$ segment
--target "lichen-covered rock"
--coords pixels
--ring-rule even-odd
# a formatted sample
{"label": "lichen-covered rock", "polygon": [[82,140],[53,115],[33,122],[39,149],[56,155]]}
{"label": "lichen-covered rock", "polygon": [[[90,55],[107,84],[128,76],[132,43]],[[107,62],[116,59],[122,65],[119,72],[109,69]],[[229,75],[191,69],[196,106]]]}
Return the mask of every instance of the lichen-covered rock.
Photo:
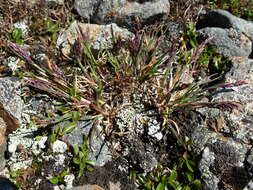
{"label": "lichen-covered rock", "polygon": [[69,190],[77,190],[82,187],[87,186],[85,185],[95,184],[100,187],[107,190],[137,190],[136,185],[133,180],[129,178],[128,172],[121,169],[121,168],[125,168],[127,167],[125,161],[121,159],[116,159],[106,163],[103,167],[94,167],[94,171],[84,171],[84,175],[83,176],[79,178],[78,183],[74,184],[80,187],[74,187]]}
{"label": "lichen-covered rock", "polygon": [[0,81],[0,118],[1,116],[7,125],[7,128],[6,133],[8,134],[15,130],[20,126],[21,122],[21,116],[23,105],[23,103],[20,96],[21,93],[20,88],[21,82],[18,78],[12,77],[8,77],[4,78],[1,78]]}
{"label": "lichen-covered rock", "polygon": [[89,185],[80,186],[76,187],[69,188],[66,190],[105,190],[103,188],[99,186],[94,184],[92,185],[89,184]]}
{"label": "lichen-covered rock", "polygon": [[199,38],[206,39],[209,37],[214,36],[214,38],[213,39],[209,41],[209,45],[217,52],[227,57],[235,56],[236,57],[249,57],[252,51],[252,41],[243,33],[241,33],[232,28],[228,29],[224,29],[215,27],[208,27],[198,30],[198,32]]}
{"label": "lichen-covered rock", "polygon": [[18,190],[18,187],[8,179],[6,178],[0,177],[0,190]]}
{"label": "lichen-covered rock", "polygon": [[180,37],[180,33],[182,32],[184,28],[184,24],[181,22],[171,21],[167,21],[165,24],[166,37],[169,37],[173,39],[178,39],[176,38]]}
{"label": "lichen-covered rock", "polygon": [[2,170],[5,165],[4,153],[6,149],[6,136],[5,138],[6,126],[7,128],[6,124],[2,118],[0,118],[0,170]]}
{"label": "lichen-covered rock", "polygon": [[[104,136],[101,132],[98,127],[96,127],[92,126],[92,122],[82,121],[80,123],[79,121],[74,131],[64,136],[64,140],[71,144],[72,146],[75,145],[80,145],[84,143],[84,136],[88,137],[89,135],[90,139],[90,148],[91,150],[89,154],[88,158],[94,162],[95,166],[103,166],[109,161],[112,159],[112,154],[109,149],[108,145],[104,142]],[[93,135],[89,134],[93,133]],[[64,123],[61,124],[64,125]]]}
{"label": "lichen-covered rock", "polygon": [[67,144],[65,142],[58,140],[57,140],[53,143],[52,148],[53,152],[56,153],[62,153],[66,152],[67,148]]}
{"label": "lichen-covered rock", "polygon": [[[231,138],[231,140],[227,142],[222,140],[218,140],[214,143],[208,145],[209,151],[209,155],[204,153],[199,166],[201,173],[203,179],[208,176],[207,174],[209,173],[209,177],[212,176],[209,180],[203,180],[208,183],[206,185],[211,189],[215,189],[212,187],[218,186],[218,189],[228,189],[228,187],[232,187],[234,189],[242,189],[248,184],[250,180],[247,173],[244,163],[245,156],[247,152],[247,148],[242,144],[234,142]],[[208,163],[203,163],[203,160],[210,158],[212,153],[214,159]],[[207,164],[209,166],[207,170],[202,170]],[[214,183],[213,179],[219,179]]]}
{"label": "lichen-covered rock", "polygon": [[95,21],[96,23],[103,24],[114,22],[120,25],[127,25],[133,27],[136,18],[138,17],[143,24],[149,24],[157,20],[168,13],[170,5],[168,0],[160,0],[146,1],[140,4],[138,1],[118,0],[109,0],[105,1],[93,0],[86,1],[82,0],[75,0],[74,6],[77,11],[82,17]]}
{"label": "lichen-covered rock", "polygon": [[252,42],[253,40],[253,23],[249,21],[247,21],[241,18],[237,17],[233,15],[229,12],[224,10],[216,9],[212,10],[204,11],[201,12],[202,19],[199,20],[197,24],[197,28],[213,27],[226,28],[233,28],[239,32],[245,34]]}
{"label": "lichen-covered rock", "polygon": [[19,79],[12,77],[7,77],[5,78],[1,78],[0,81],[0,169],[2,169],[3,168],[5,164],[4,153],[6,149],[6,137],[4,137],[19,127],[20,127],[21,121],[21,115],[23,104],[23,103],[20,97],[20,87],[21,83]]}
{"label": "lichen-covered rock", "polygon": [[87,24],[74,22],[68,29],[62,32],[59,36],[57,40],[57,46],[67,58],[71,52],[71,47],[74,43],[80,33],[80,29],[82,33],[87,34],[91,43],[91,47],[95,50],[99,50],[101,48],[111,48],[112,46],[112,30],[115,37],[122,37],[122,39],[128,39],[134,36],[133,35],[133,34],[127,30],[119,27],[115,24],[102,25],[92,24]]}
{"label": "lichen-covered rock", "polygon": [[207,11],[202,11],[201,18],[197,23],[197,27],[199,36],[201,40],[203,40],[211,36],[215,36],[209,43],[213,49],[227,57],[233,56],[240,57],[245,57],[247,58],[252,56],[253,28],[253,23],[240,18],[235,16],[228,12],[224,10],[211,10]]}
{"label": "lichen-covered rock", "polygon": [[[242,85],[231,85],[223,88],[217,89],[212,101],[215,102],[230,101],[239,102],[239,108],[229,112],[225,112],[214,109],[203,109],[199,111],[205,115],[209,123],[210,129],[208,129],[213,135],[208,138],[202,146],[204,149],[199,167],[206,190],[219,189],[247,189],[253,181],[251,180],[252,174],[252,141],[253,137],[252,122],[252,105],[253,99],[251,95],[253,91],[252,85],[253,81],[253,72],[252,68],[253,60],[240,58],[233,58],[230,71],[225,76],[225,83],[230,83],[235,84],[239,81],[237,84],[246,82],[248,84]],[[200,130],[199,136],[202,132]]]}

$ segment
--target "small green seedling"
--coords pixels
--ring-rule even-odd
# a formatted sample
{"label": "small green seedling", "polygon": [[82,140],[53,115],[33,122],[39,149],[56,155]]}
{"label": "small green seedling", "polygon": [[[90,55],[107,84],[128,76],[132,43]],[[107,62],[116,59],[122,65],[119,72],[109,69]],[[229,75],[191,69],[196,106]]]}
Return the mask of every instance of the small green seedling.
{"label": "small green seedling", "polygon": [[74,145],[73,147],[74,151],[74,155],[73,162],[74,164],[78,165],[79,169],[78,176],[79,179],[83,174],[85,168],[86,169],[90,171],[92,171],[92,165],[93,167],[94,163],[93,161],[88,159],[88,155],[90,151],[88,147],[88,141],[86,137],[84,137],[84,141],[82,145],[78,146],[79,145]]}
{"label": "small green seedling", "polygon": [[21,45],[23,44],[23,37],[22,30],[18,28],[14,28],[12,32],[9,36],[9,39],[14,41],[16,44]]}
{"label": "small green seedling", "polygon": [[59,184],[59,183],[63,184],[64,182],[64,177],[69,174],[69,169],[66,170],[62,172],[62,173],[57,176],[50,179],[49,181],[53,184]]}

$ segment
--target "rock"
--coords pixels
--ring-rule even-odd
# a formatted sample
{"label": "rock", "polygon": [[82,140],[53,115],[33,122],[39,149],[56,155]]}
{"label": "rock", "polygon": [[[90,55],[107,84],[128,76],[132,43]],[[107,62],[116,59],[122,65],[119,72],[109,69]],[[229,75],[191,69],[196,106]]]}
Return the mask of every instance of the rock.
{"label": "rock", "polygon": [[208,189],[219,190],[218,187],[219,180],[216,176],[215,177],[210,169],[211,165],[213,165],[215,159],[215,155],[212,151],[211,153],[208,147],[204,149],[202,156],[202,158],[199,164],[199,169],[201,173],[202,179],[204,182],[205,188]]}
{"label": "rock", "polygon": [[226,29],[219,28],[215,27],[207,27],[202,29],[198,30],[198,34],[201,40],[207,39],[209,37],[213,36],[215,37],[211,40],[210,40],[208,44],[217,52],[227,57],[235,56],[236,57],[244,57],[248,58],[252,51],[252,41],[243,33],[241,33],[232,28]]}
{"label": "rock", "polygon": [[[207,123],[214,120],[212,129],[216,131],[211,131],[211,129],[206,129],[205,132],[199,131],[197,135],[201,137],[200,133],[207,138],[204,143],[201,143],[201,147],[204,148],[200,162],[199,167],[204,184],[206,190],[221,189],[246,189],[251,186],[252,182],[250,178],[252,175],[252,141],[253,137],[252,122],[252,105],[253,99],[251,95],[253,92],[253,72],[252,68],[253,60],[241,58],[233,58],[230,71],[225,74],[225,83],[229,83],[234,85],[227,85],[227,87],[217,89],[212,101],[215,102],[229,101],[240,102],[241,106],[231,112],[225,112],[215,109],[204,109],[199,111],[207,117]],[[237,81],[242,84],[246,82],[247,84],[236,86]],[[208,130],[210,135],[206,135]]]}
{"label": "rock", "polygon": [[196,27],[197,27],[201,40],[204,38],[215,35],[214,39],[209,42],[214,49],[219,53],[221,53],[227,56],[238,56],[247,58],[252,56],[253,28],[253,23],[240,18],[235,16],[228,12],[224,10],[210,10],[208,11],[202,11],[201,16],[203,17],[197,23]]}
{"label": "rock", "polygon": [[21,84],[19,79],[12,77],[7,77],[5,78],[1,78],[0,81],[0,169],[2,169],[5,165],[4,153],[6,149],[6,138],[5,136],[15,130],[20,126],[21,122],[21,115],[23,104],[23,103],[19,95],[20,95],[20,89],[19,89]]}
{"label": "rock", "polygon": [[123,25],[131,27],[135,24],[135,20],[138,16],[142,24],[150,24],[157,20],[161,18],[169,12],[170,5],[168,0],[158,0],[146,1],[140,4],[138,1],[118,0],[106,0],[108,1],[90,0],[86,1],[82,0],[75,0],[74,6],[78,13],[78,14],[87,19],[95,22],[101,24],[105,24],[109,23],[114,22],[120,25]]}
{"label": "rock", "polygon": [[183,33],[184,28],[184,24],[182,22],[170,21],[165,21],[164,24],[162,24],[164,32],[164,38],[161,42],[160,47],[162,51],[162,52],[169,51],[167,50],[173,48],[177,47],[175,45],[179,40],[181,36]]}
{"label": "rock", "polygon": [[[226,122],[224,126],[221,130],[226,133],[230,133],[232,137],[246,144],[250,144],[251,140],[253,137],[253,131],[251,130],[252,122],[253,105],[252,103],[253,99],[251,95],[253,92],[252,81],[253,83],[253,70],[252,68],[253,64],[253,60],[249,59],[234,59],[231,64],[231,68],[229,72],[225,76],[225,83],[234,83],[237,81],[244,81],[248,83],[248,84],[240,86],[236,86],[231,88],[222,88],[216,91],[216,95],[213,97],[213,101],[231,101],[240,102],[242,105],[236,110],[231,113],[226,113],[226,112],[222,114]],[[216,113],[216,117],[218,113],[221,117],[221,112]],[[213,115],[213,112],[209,112],[210,115]],[[230,125],[228,127],[226,123]]]}
{"label": "rock", "polygon": [[0,177],[0,190],[18,190],[17,186],[11,182],[11,181],[6,178]]}
{"label": "rock", "polygon": [[66,175],[64,178],[64,181],[66,185],[66,189],[74,187],[73,186],[73,182],[75,179],[75,175],[73,174],[68,174],[70,175]]}
{"label": "rock", "polygon": [[6,136],[5,138],[6,126],[7,128],[6,124],[2,118],[0,118],[0,170],[2,170],[4,168],[5,164],[4,152],[6,151]]}
{"label": "rock", "polygon": [[165,28],[166,34],[165,32],[166,39],[170,40],[172,42],[174,40],[179,38],[180,37],[180,33],[182,33],[184,28],[184,27],[183,23],[174,21],[167,21],[165,24]]}
{"label": "rock", "polygon": [[202,19],[200,19],[197,23],[197,27],[198,29],[207,27],[211,27],[228,28],[233,28],[239,32],[244,34],[245,35],[252,41],[253,41],[253,22],[244,20],[244,19],[237,17],[233,15],[229,12],[224,10],[216,9],[212,10],[204,11],[201,12]]}
{"label": "rock", "polygon": [[[79,179],[77,184],[75,184],[79,186],[84,185],[96,184],[104,189],[111,190],[137,190],[134,180],[130,179],[127,171],[122,171],[121,168],[126,168],[127,166],[126,160],[120,159],[120,158],[108,162],[102,167],[94,167],[94,170],[90,172],[89,171],[85,171],[83,176]],[[78,190],[76,189],[70,189],[73,190]]]}
{"label": "rock", "polygon": [[23,106],[23,103],[20,96],[21,90],[20,92],[21,82],[18,78],[12,77],[7,77],[5,78],[1,78],[0,81],[0,116],[5,122],[7,124],[7,128],[6,133],[8,134],[17,129],[20,125],[22,121],[21,119],[21,115]]}
{"label": "rock", "polygon": [[250,180],[247,173],[246,169],[244,166],[244,162],[245,156],[247,152],[247,148],[244,144],[234,142],[232,139],[228,139],[228,142],[222,140],[218,140],[214,143],[208,145],[203,154],[199,166],[202,178],[207,187],[203,189],[219,189],[223,188],[227,189],[228,185],[234,189],[243,189],[248,184]]}
{"label": "rock", "polygon": [[97,185],[89,185],[91,184],[88,185],[80,186],[67,189],[68,190],[105,190],[103,188]]}
{"label": "rock", "polygon": [[157,166],[158,162],[155,156],[157,156],[155,154],[154,147],[153,147],[148,143],[143,142],[143,140],[135,134],[134,133],[130,133],[127,137],[128,140],[129,152],[127,156],[128,161],[134,166],[137,166],[141,168],[145,172],[149,172]]}
{"label": "rock", "polygon": [[123,40],[124,39],[128,39],[134,36],[133,35],[133,34],[127,30],[119,27],[115,24],[101,25],[91,24],[87,24],[74,22],[68,29],[62,32],[59,36],[57,40],[57,47],[61,49],[62,53],[68,58],[71,50],[71,47],[74,43],[80,33],[80,28],[83,34],[88,34],[89,38],[91,42],[91,46],[94,50],[98,50],[103,47],[104,48],[111,48],[112,46],[112,33],[111,29],[112,29],[115,37],[121,36]]}
{"label": "rock", "polygon": [[[94,185],[87,184],[89,185],[80,186],[67,189],[68,190],[103,190],[105,189],[97,185],[92,184]],[[118,183],[114,184],[113,182],[109,182],[110,186],[109,184],[109,189],[107,190],[121,190]]]}
{"label": "rock", "polygon": [[[83,142],[84,136],[88,136],[91,132],[95,133],[90,142],[91,147],[91,151],[89,154],[88,159],[92,160],[94,162],[95,166],[101,166],[105,165],[105,163],[111,160],[112,156],[108,146],[103,140],[104,140],[104,136],[103,135],[99,129],[99,127],[97,127],[97,129],[92,128],[92,122],[82,121],[80,121],[76,127],[76,129],[72,132],[64,136],[64,140],[71,144],[72,146],[75,145],[81,145]],[[93,129],[96,131],[92,131]]]}

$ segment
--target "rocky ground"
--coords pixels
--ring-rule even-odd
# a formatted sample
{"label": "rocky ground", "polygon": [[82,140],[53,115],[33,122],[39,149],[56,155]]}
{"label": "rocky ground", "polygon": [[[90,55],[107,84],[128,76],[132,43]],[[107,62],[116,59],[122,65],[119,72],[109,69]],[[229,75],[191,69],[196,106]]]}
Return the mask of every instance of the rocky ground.
{"label": "rocky ground", "polygon": [[[0,94],[0,175],[13,181],[21,189],[29,189],[104,190],[121,190],[152,189],[143,184],[153,183],[155,190],[166,189],[156,177],[160,175],[167,181],[171,180],[172,171],[178,172],[178,181],[174,184],[187,183],[179,178],[185,178],[190,189],[219,190],[253,190],[253,132],[252,127],[253,103],[253,78],[251,74],[253,63],[253,22],[236,16],[225,10],[219,9],[208,9],[207,5],[198,1],[182,1],[178,2],[166,0],[112,0],[108,1],[90,0],[60,1],[43,1],[39,6],[33,0],[24,2],[5,1],[6,13],[0,8],[0,21],[2,32],[0,58],[1,67]],[[158,108],[149,108],[144,104],[146,96],[142,95],[145,89],[136,89],[135,93],[115,101],[113,123],[109,123],[112,116],[98,117],[89,114],[78,116],[59,114],[59,100],[41,88],[37,89],[30,84],[25,75],[31,69],[25,66],[25,61],[11,52],[12,42],[18,44],[30,54],[32,61],[58,72],[54,64],[64,68],[69,75],[61,76],[68,78],[75,67],[66,65],[72,63],[73,49],[80,35],[89,34],[92,51],[98,54],[99,50],[115,48],[112,40],[117,37],[124,41],[135,39],[136,29],[147,26],[152,29],[152,24],[156,29],[163,22],[166,29],[163,35],[162,46],[176,47],[176,52],[180,51],[187,21],[194,21],[196,25],[196,32],[188,35],[200,42],[210,38],[207,46],[230,61],[226,68],[211,71],[202,66],[195,74],[188,75],[185,71],[181,82],[186,85],[217,72],[222,79],[213,83],[223,82],[219,88],[211,89],[213,96],[200,102],[208,107],[196,109],[178,109],[172,112],[168,120],[169,125],[164,130],[164,121],[158,113]],[[19,6],[24,14],[13,9],[7,10],[7,6],[11,8]],[[78,155],[84,158],[80,161],[72,161]],[[201,180],[201,187],[193,186],[196,181]],[[46,17],[60,22],[47,22]],[[6,181],[2,178],[0,182],[0,188]],[[176,189],[176,187],[167,185],[167,189]],[[186,7],[181,13],[178,6]],[[146,177],[152,174],[151,183]],[[76,148],[83,153],[75,154]],[[186,170],[179,163],[186,164]],[[82,169],[81,162],[86,164]],[[179,18],[175,19],[176,11]],[[46,31],[41,25],[47,26]],[[20,37],[18,28],[22,31]],[[5,38],[8,33],[8,43]],[[118,99],[116,94],[112,99]],[[73,121],[78,118],[73,127]]]}

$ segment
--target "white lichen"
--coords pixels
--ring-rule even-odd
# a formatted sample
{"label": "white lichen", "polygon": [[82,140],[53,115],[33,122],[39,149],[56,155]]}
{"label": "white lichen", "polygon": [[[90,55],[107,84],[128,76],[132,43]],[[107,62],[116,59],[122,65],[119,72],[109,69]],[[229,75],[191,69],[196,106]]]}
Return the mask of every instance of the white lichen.
{"label": "white lichen", "polygon": [[53,143],[52,148],[53,152],[56,153],[63,153],[67,151],[67,144],[65,142],[58,140],[57,140]]}

